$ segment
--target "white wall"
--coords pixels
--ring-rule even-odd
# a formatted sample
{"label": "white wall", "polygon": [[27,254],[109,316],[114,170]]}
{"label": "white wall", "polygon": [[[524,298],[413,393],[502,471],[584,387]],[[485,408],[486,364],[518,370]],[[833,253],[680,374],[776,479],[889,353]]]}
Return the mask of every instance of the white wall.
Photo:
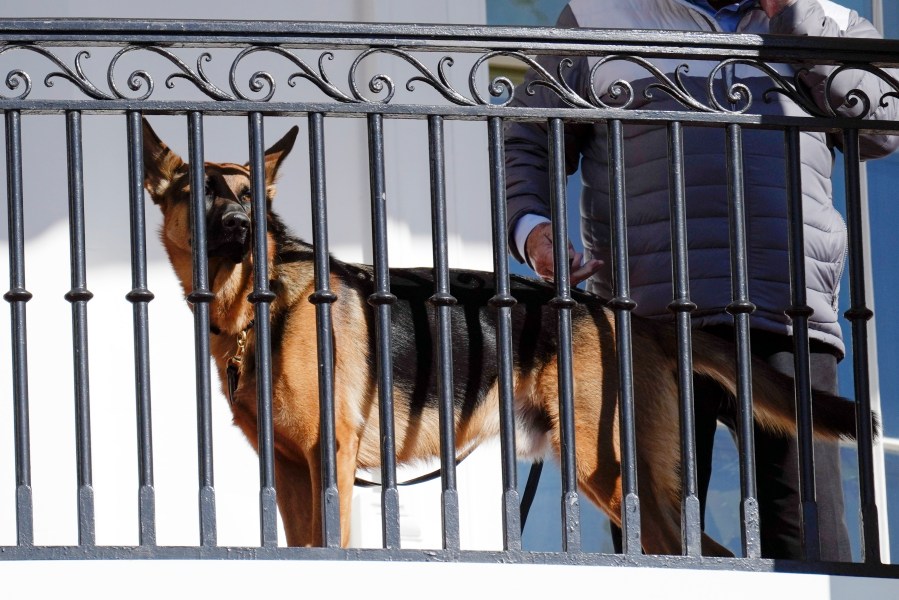
{"label": "white wall", "polygon": [[[616,567],[573,565],[411,562],[237,560],[233,561],[117,561],[64,561],[50,566],[41,562],[0,561],[0,577],[4,582],[4,591],[14,597],[31,596],[36,598],[71,596],[88,589],[91,598],[117,600],[125,596],[132,600],[197,597],[247,598],[259,595],[260,589],[284,591],[305,596],[331,592],[329,598],[362,595],[367,598],[398,600],[478,598],[558,598],[560,590],[644,599],[689,600],[715,598],[731,600],[824,600],[891,599],[899,597],[899,579],[772,573],[761,573],[708,569],[702,571],[674,568]],[[46,577],[47,569],[53,569],[56,577]]]}
{"label": "white wall", "polygon": [[[98,544],[137,544],[137,470],[132,307],[123,297],[131,289],[125,117],[86,115],[83,120],[87,225],[88,287],[95,295],[88,305],[93,476]],[[70,288],[64,117],[26,115],[22,118],[26,236],[26,285],[35,297],[27,304],[32,468],[36,544],[77,544],[76,486],[70,304],[62,297]],[[150,305],[153,432],[158,543],[165,545],[198,543],[196,429],[192,319],[154,233],[160,220],[157,208],[148,203],[149,287],[157,297]],[[97,0],[2,3],[0,17],[121,17],[484,23],[484,0],[456,0],[447,2],[340,0],[325,2],[264,2],[156,0],[148,3]],[[385,126],[391,264],[395,266],[431,264],[426,121],[388,121]],[[486,133],[483,123],[447,122],[446,141],[451,265],[491,269]],[[328,119],[326,137],[331,249],[340,259],[371,261],[366,129],[363,119]],[[218,539],[220,545],[258,545],[258,465],[255,453],[231,424],[227,402],[216,391],[213,403]],[[494,447],[485,457],[471,457],[460,469],[464,522],[479,522],[463,532],[463,547],[499,547],[498,511],[482,522],[484,506],[500,506]],[[9,312],[0,319],[0,515],[0,545],[16,544]],[[310,240],[308,162],[304,149],[307,132],[304,119],[266,118],[266,141],[269,145],[295,122],[302,127],[300,142],[284,168],[276,207],[295,231]],[[247,120],[237,117],[206,117],[206,160],[244,161],[247,157]],[[438,485],[401,493],[405,513],[420,514],[424,504],[432,515],[405,519],[410,545],[439,546]],[[151,117],[155,129],[178,153],[187,154],[185,117]],[[0,58],[0,71],[54,68],[40,57],[11,52]],[[83,63],[92,80],[103,84],[110,54],[101,49]],[[0,236],[0,282],[8,282],[8,235],[3,227]],[[49,93],[62,97],[83,98],[68,82],[57,79]],[[225,88],[227,60],[207,67],[214,80]],[[270,59],[283,91],[291,65]],[[368,72],[397,68],[387,57],[372,58]],[[337,58],[333,78],[339,86],[347,79]],[[59,56],[74,61],[74,53],[59,49]],[[380,544],[358,533],[356,542]],[[176,82],[175,95],[192,86]],[[7,221],[7,207],[2,201],[0,220]],[[459,65],[460,85],[468,73]],[[43,77],[34,77],[35,95]],[[427,530],[416,543],[417,528]]]}

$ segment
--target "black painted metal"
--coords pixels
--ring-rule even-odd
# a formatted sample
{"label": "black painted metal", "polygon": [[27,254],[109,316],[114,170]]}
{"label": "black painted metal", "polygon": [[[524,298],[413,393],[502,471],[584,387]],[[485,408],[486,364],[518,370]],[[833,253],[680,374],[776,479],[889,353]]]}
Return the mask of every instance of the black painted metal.
{"label": "black painted metal", "polygon": [[808,560],[820,560],[820,546],[818,532],[818,515],[815,491],[814,456],[808,335],[808,318],[813,313],[807,303],[806,292],[804,228],[801,177],[801,158],[799,153],[800,131],[794,127],[785,131],[787,198],[790,227],[789,233],[791,292],[791,306],[787,312],[793,323],[794,361],[798,445],[800,461],[800,491],[803,556]]}
{"label": "black painted metal", "polygon": [[198,419],[198,451],[200,543],[204,546],[217,544],[213,458],[210,351],[210,304],[215,297],[209,288],[208,258],[206,228],[206,180],[204,164],[203,131],[203,119],[201,113],[195,111],[188,114],[189,170],[191,196],[190,211],[192,238],[193,273],[192,290],[186,298],[193,305],[196,373],[196,396]]}
{"label": "black painted metal", "polygon": [[276,44],[289,48],[338,48],[358,46],[408,47],[440,50],[498,48],[562,55],[591,53],[597,48],[605,52],[625,51],[677,57],[717,57],[761,58],[783,57],[795,62],[820,60],[822,54],[842,58],[847,62],[881,64],[895,62],[897,43],[873,39],[730,35],[693,32],[642,30],[561,29],[542,27],[494,27],[458,25],[372,24],[329,22],[244,21],[212,20],[203,21],[84,19],[22,19],[5,19],[0,39],[4,43],[37,43],[60,46],[84,45],[117,46],[124,40],[140,44],[240,46],[247,43]]}
{"label": "black painted metal", "polygon": [[374,253],[375,290],[368,299],[376,314],[377,367],[381,445],[382,511],[382,532],[384,549],[400,548],[399,501],[396,473],[395,426],[393,400],[393,372],[391,346],[391,306],[397,299],[390,291],[390,279],[387,246],[387,220],[386,187],[384,169],[384,148],[383,117],[379,113],[368,116],[368,131],[373,244]]}
{"label": "black painted metal", "polygon": [[[858,171],[858,129],[899,132],[899,122],[872,122],[833,114],[847,99],[831,98],[832,107],[814,107],[800,91],[798,81],[777,77],[767,64],[826,61],[839,73],[859,67],[880,78],[894,95],[899,85],[882,67],[899,64],[899,41],[743,36],[717,34],[328,23],[205,22],[24,19],[0,23],[0,59],[14,61],[25,54],[49,65],[50,75],[33,76],[14,63],[0,89],[0,108],[6,120],[10,256],[10,301],[12,317],[18,544],[0,548],[0,559],[133,558],[211,558],[407,560],[627,565],[841,574],[897,577],[897,568],[880,564],[877,512],[873,492],[872,428],[867,370],[867,326]],[[265,263],[256,271],[251,299],[256,305],[260,471],[261,545],[255,548],[218,548],[216,542],[209,399],[208,276],[205,271],[203,223],[194,222],[195,278],[190,300],[195,306],[201,543],[196,548],[157,547],[151,416],[147,263],[140,114],[186,114],[189,124],[191,177],[202,177],[202,114],[248,116],[254,198],[264,197],[262,118],[268,115],[309,117],[316,290],[309,299],[316,305],[321,416],[324,549],[278,548],[277,541],[271,394],[270,291]],[[748,320],[752,307],[746,287],[741,128],[787,130],[788,172],[799,174],[791,145],[799,130],[841,132],[846,142],[852,305],[846,316],[853,322],[865,564],[854,565],[760,559],[751,431]],[[569,120],[609,123],[614,206],[615,309],[622,406],[625,557],[581,553],[571,422],[570,297],[564,243],[564,177],[561,130]],[[452,373],[446,317],[451,300],[446,279],[444,122],[448,120],[486,121],[488,128],[496,292],[490,303],[496,309],[503,489],[503,552],[474,552],[460,549],[454,464],[446,402]],[[126,298],[133,304],[139,481],[140,547],[96,547],[92,513],[86,304],[89,299],[84,262],[80,121],[82,114],[124,114],[127,121],[132,249],[132,289]],[[502,126],[509,119],[550,122],[557,256],[557,295],[564,482],[563,518],[565,553],[522,552],[515,452],[511,297],[508,261]],[[66,114],[68,132],[72,254],[72,306],[79,498],[79,547],[35,547],[33,538],[25,306],[31,295],[25,288],[21,132],[21,114]],[[401,549],[394,440],[390,286],[388,271],[383,125],[385,117],[429,120],[436,285],[433,301],[439,319],[443,421],[444,549],[424,552]],[[622,122],[670,124],[674,315],[678,329],[684,474],[683,529],[685,557],[642,556],[636,477],[630,325]],[[711,559],[699,557],[699,514],[693,461],[690,311],[680,138],[682,125],[727,127],[735,299],[729,307],[737,326],[745,559]],[[334,366],[327,233],[323,121],[331,116],[368,119],[376,286],[369,300],[376,316],[381,421],[384,549],[341,550],[334,422]],[[503,57],[530,68],[539,54],[601,57],[645,70],[652,56],[713,61],[713,76],[739,61],[771,80],[772,91],[789,97],[806,113],[785,117],[756,114],[748,98],[730,105],[647,70],[658,81],[652,92],[675,98],[682,109],[664,112],[638,106],[639,92],[623,84],[615,104],[605,103],[605,89],[581,98],[549,71],[542,82],[567,103],[565,108],[520,108],[507,102],[513,84],[498,78],[485,90],[480,75],[493,57]],[[796,325],[800,436],[808,424],[804,298],[794,292],[790,313]],[[290,61],[299,70],[284,86],[263,70],[242,81],[236,73],[250,54]],[[101,85],[91,79],[87,53],[57,53],[62,46],[116,48]],[[814,559],[814,503],[810,460],[802,461],[806,551]],[[792,179],[794,291],[802,290],[799,178]],[[446,52],[466,54],[475,61],[467,73],[468,89],[454,87]],[[147,52],[171,68],[162,74],[125,70],[123,57],[136,58]],[[264,202],[254,202],[254,255],[266,256]],[[416,83],[439,93],[442,105],[393,92]],[[201,67],[209,50],[209,60],[226,60],[227,82],[214,82]],[[351,53],[349,77],[333,77],[330,53]],[[73,98],[57,99],[43,92],[55,82],[74,91]],[[413,78],[395,82],[390,60],[413,70]],[[856,98],[865,115],[890,98]],[[176,80],[175,92],[163,98],[155,82]],[[320,51],[318,64],[309,65],[296,49]],[[371,56],[389,66],[371,76]],[[213,51],[237,48],[224,59]],[[190,93],[172,100],[183,85]]]}
{"label": "black painted metal", "polygon": [[701,509],[698,495],[693,382],[691,313],[697,306],[690,300],[689,285],[688,251],[682,124],[675,121],[668,126],[670,207],[671,221],[673,299],[668,308],[675,314],[677,332],[678,354],[678,371],[680,414],[682,488],[681,513],[682,547],[687,556],[701,556]]}
{"label": "black painted metal", "polygon": [[642,553],[640,540],[641,524],[637,480],[636,447],[636,430],[631,342],[631,312],[637,305],[629,296],[629,280],[623,123],[619,120],[610,120],[608,124],[611,208],[611,237],[614,280],[614,296],[607,304],[615,313],[616,349],[618,360],[619,396],[619,427],[621,460],[622,494],[621,521],[623,549],[626,554],[633,555]]}
{"label": "black painted metal", "polygon": [[[77,110],[85,114],[122,114],[138,109],[148,114],[185,115],[199,108],[206,114],[241,116],[254,112],[270,115],[289,116],[304,116],[318,111],[326,116],[359,117],[375,114],[398,119],[424,119],[438,111],[448,120],[472,120],[481,121],[498,116],[528,121],[545,121],[555,117],[578,121],[589,118],[597,121],[626,117],[628,122],[655,122],[666,123],[675,117],[684,124],[710,125],[737,124],[763,129],[782,129],[793,126],[810,131],[835,131],[845,128],[858,128],[861,124],[858,119],[845,117],[826,118],[798,116],[782,116],[717,112],[677,112],[651,110],[623,110],[614,108],[525,108],[498,106],[447,106],[428,104],[382,104],[377,102],[352,104],[322,102],[268,101],[199,102],[184,100],[53,100],[26,100],[4,99],[0,96],[0,111],[27,110],[29,114],[62,114],[69,110]],[[874,130],[885,132],[899,132],[899,122],[878,121]]]}
{"label": "black painted metal", "polygon": [[861,532],[863,537],[862,550],[863,560],[868,563],[881,563],[879,523],[873,473],[873,429],[870,385],[868,367],[868,322],[874,314],[867,306],[867,296],[864,267],[864,253],[858,130],[850,129],[843,132],[843,146],[846,182],[846,199],[850,295],[850,307],[844,315],[851,323],[858,448],[860,511]]}
{"label": "black painted metal", "polygon": [[728,202],[730,225],[732,300],[726,311],[733,315],[735,325],[737,370],[738,434],[740,463],[742,538],[743,553],[746,558],[757,558],[761,556],[756,480],[752,407],[751,356],[749,333],[749,317],[756,307],[749,301],[746,247],[745,207],[743,181],[742,132],[738,125],[728,125],[726,139],[726,160],[728,183]]}
{"label": "black painted metal", "polygon": [[28,385],[27,355],[26,304],[33,296],[25,287],[24,232],[24,197],[22,171],[21,116],[18,111],[10,111],[5,114],[6,120],[7,191],[10,256],[10,290],[3,296],[11,305],[15,453],[17,542],[19,546],[31,546],[34,542],[33,511],[33,498],[31,484],[31,454]]}
{"label": "black painted metal", "polygon": [[443,547],[447,549],[460,549],[459,503],[456,476],[455,434],[451,316],[450,310],[457,302],[450,292],[446,207],[445,159],[444,146],[444,126],[442,117],[435,115],[428,118],[433,249],[435,290],[429,301],[435,307],[437,320],[437,363],[440,404],[439,408],[440,430],[440,454],[442,495]]}
{"label": "black painted metal", "polygon": [[503,544],[505,550],[518,552],[521,548],[521,515],[519,495],[517,488],[517,471],[514,416],[513,362],[511,324],[511,309],[517,302],[510,292],[509,257],[507,242],[509,235],[506,216],[506,201],[505,162],[502,118],[493,117],[488,120],[488,143],[490,170],[490,186],[494,266],[496,293],[490,300],[490,304],[496,311],[497,332],[498,382],[502,476],[502,498]]}
{"label": "black painted metal", "polygon": [[[145,71],[133,71],[126,87],[119,82],[117,66],[122,57],[147,52],[170,62],[174,72],[162,79],[170,83],[175,78],[188,81],[214,104],[225,99],[229,106],[214,109],[243,113],[266,109],[250,106],[257,102],[277,111],[303,111],[293,97],[286,103],[277,99],[276,79],[266,72],[256,72],[245,85],[237,75],[237,67],[249,55],[276,54],[296,64],[302,72],[295,74],[342,106],[334,109],[390,114],[396,85],[386,72],[369,80],[370,97],[361,91],[360,81],[368,55],[389,56],[413,66],[421,75],[414,78],[434,88],[453,105],[439,112],[446,116],[479,114],[483,117],[500,108],[492,104],[491,94],[513,89],[507,80],[494,81],[489,92],[478,89],[478,73],[491,58],[501,56],[534,67],[533,54],[601,56],[604,63],[631,62],[658,80],[657,90],[676,98],[689,114],[679,120],[743,121],[753,98],[736,89],[730,90],[734,105],[723,105],[714,95],[698,96],[678,78],[671,79],[654,72],[646,57],[661,56],[710,61],[714,64],[709,82],[739,61],[771,80],[773,90],[790,98],[827,128],[844,99],[836,97],[828,107],[818,107],[803,93],[798,79],[788,79],[774,73],[767,65],[774,62],[793,63],[812,60],[824,55],[838,67],[823,85],[830,86],[835,76],[861,67],[879,76],[896,93],[899,83],[881,68],[896,56],[895,43],[876,40],[749,36],[687,32],[572,30],[403,25],[367,25],[339,23],[295,23],[72,20],[48,21],[17,19],[5,21],[0,33],[2,52],[39,54],[60,69],[50,79],[64,78],[103,110],[128,110],[128,104],[154,102],[155,79]],[[180,47],[241,48],[231,62],[227,84],[211,82],[199,59],[195,70],[173,50]],[[80,53],[71,65],[52,52],[56,47],[72,45],[119,46],[119,50],[108,64],[106,88],[93,82],[82,67],[88,56]],[[637,96],[630,86],[622,86],[613,106],[602,101],[605,90],[581,98],[546,71],[543,76],[548,85],[578,111],[630,108]],[[444,71],[454,63],[440,59],[436,70],[419,59],[422,52],[458,51],[477,55],[468,76],[469,90],[464,93],[454,87]],[[327,60],[333,51],[359,50],[348,75],[349,89],[340,89],[327,71]],[[13,92],[3,103],[28,99],[30,108],[37,109],[42,100],[29,97],[34,90],[31,78],[23,70],[12,70],[6,87]],[[293,49],[324,49],[315,68]],[[424,117],[434,112],[406,106],[395,113]],[[866,115],[884,98],[860,98]],[[46,103],[45,110],[89,109],[66,102],[62,109]],[[290,77],[288,88],[296,88],[297,77]],[[313,112],[326,112],[326,105],[319,105]],[[179,110],[171,104],[165,110]],[[777,117],[764,123],[778,123]]]}
{"label": "black painted metal", "polygon": [[142,114],[132,110],[127,115],[131,241],[132,289],[125,298],[133,304],[135,368],[139,475],[139,538],[141,546],[156,546],[156,511],[153,464],[149,349],[149,329],[148,304],[154,297],[147,286],[146,230],[144,192],[144,168],[142,144]]}
{"label": "black painted metal", "polygon": [[251,176],[251,208],[253,228],[254,288],[248,299],[255,305],[255,348],[257,396],[258,449],[260,468],[260,518],[261,544],[265,547],[277,545],[277,515],[274,458],[274,438],[272,404],[272,372],[271,349],[270,306],[276,295],[270,290],[268,272],[267,201],[263,201],[266,197],[265,153],[262,113],[251,113],[248,117]]}
{"label": "black painted metal", "polygon": [[330,288],[330,268],[328,250],[326,178],[325,173],[324,120],[322,113],[310,113],[309,118],[310,173],[315,274],[315,291],[309,299],[316,307],[318,361],[319,367],[319,393],[321,432],[322,510],[323,544],[327,547],[339,547],[341,540],[340,505],[336,464],[336,451],[334,388],[334,355],[331,304],[337,300],[337,296]]}
{"label": "black painted metal", "polygon": [[88,344],[87,303],[94,295],[87,289],[86,276],[85,231],[82,138],[81,114],[73,111],[66,114],[68,152],[67,159],[69,190],[70,257],[71,263],[71,289],[65,296],[72,306],[74,386],[76,426],[76,444],[78,491],[79,545],[93,546],[96,540],[95,533],[94,496],[92,483],[89,377],[88,368]]}
{"label": "black painted metal", "polygon": [[574,418],[574,389],[572,377],[573,360],[572,350],[571,310],[577,303],[571,296],[568,244],[567,203],[563,121],[557,118],[549,121],[549,145],[550,189],[553,235],[555,296],[550,302],[558,314],[558,340],[557,344],[560,447],[560,456],[562,476],[561,514],[562,518],[562,547],[564,552],[580,552],[581,546],[580,509],[577,489],[577,477]]}

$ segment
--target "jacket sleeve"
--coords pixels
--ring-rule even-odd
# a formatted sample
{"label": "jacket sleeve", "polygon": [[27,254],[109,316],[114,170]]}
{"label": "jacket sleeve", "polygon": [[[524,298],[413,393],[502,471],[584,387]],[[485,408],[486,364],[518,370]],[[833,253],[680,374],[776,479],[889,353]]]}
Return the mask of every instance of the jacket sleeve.
{"label": "jacket sleeve", "polygon": [[[519,262],[526,262],[514,242],[515,225],[526,213],[550,217],[550,184],[548,126],[546,121],[519,121],[507,120],[504,131],[507,209],[508,243],[512,254]],[[530,85],[540,76],[532,69],[526,74],[524,83],[517,86],[510,106],[555,108],[568,106],[557,93],[542,84]],[[578,169],[580,158],[580,149],[590,130],[589,125],[565,122],[565,164],[566,174],[570,175]],[[586,58],[575,58],[570,68],[562,67],[562,74],[569,86],[582,97],[585,92],[588,67]],[[537,59],[538,64],[555,78],[559,76],[560,65],[564,58],[556,56],[543,56]],[[577,22],[567,6],[559,18],[558,27],[577,27]]]}
{"label": "jacket sleeve", "polygon": [[[771,33],[809,36],[865,38],[881,39],[880,34],[873,25],[854,11],[838,7],[831,2],[815,0],[798,0],[772,19],[769,29]],[[841,116],[857,116],[862,104],[850,102],[854,90],[859,90],[869,99],[873,108],[867,118],[871,120],[899,120],[899,99],[884,97],[889,92],[896,92],[883,79],[872,73],[861,69],[849,69],[833,78],[829,103]],[[899,148],[899,135],[860,133],[860,150],[862,158],[878,158],[886,155]],[[828,103],[825,97],[827,78],[837,67],[830,65],[810,65],[802,78],[819,107],[826,109]],[[825,11],[824,3],[845,12],[847,23],[844,27]],[[884,69],[892,78],[899,78],[899,69]]]}

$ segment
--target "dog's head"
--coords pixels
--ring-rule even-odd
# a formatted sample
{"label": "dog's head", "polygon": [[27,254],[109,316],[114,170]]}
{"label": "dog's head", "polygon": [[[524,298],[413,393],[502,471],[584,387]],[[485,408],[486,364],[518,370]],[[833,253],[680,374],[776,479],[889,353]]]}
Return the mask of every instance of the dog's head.
{"label": "dog's head", "polygon": [[[252,197],[249,164],[221,163],[206,162],[204,188],[208,257],[212,260],[218,259],[236,264],[246,260],[252,243],[251,226],[251,204],[258,200]],[[170,257],[175,262],[175,254],[190,255],[192,239],[190,221],[191,190],[188,164],[162,142],[145,119],[143,125],[143,153],[145,169],[144,186],[163,213],[162,238]],[[266,202],[269,207],[275,192],[274,184],[280,166],[292,148],[299,128],[295,126],[265,152],[264,162],[265,166]]]}

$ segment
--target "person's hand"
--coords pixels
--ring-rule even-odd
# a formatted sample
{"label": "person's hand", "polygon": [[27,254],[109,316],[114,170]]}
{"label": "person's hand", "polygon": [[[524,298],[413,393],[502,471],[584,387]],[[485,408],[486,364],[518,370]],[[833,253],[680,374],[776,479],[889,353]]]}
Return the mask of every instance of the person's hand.
{"label": "person's hand", "polygon": [[769,18],[773,18],[787,7],[793,4],[797,0],[760,0],[761,7]]}
{"label": "person's hand", "polygon": [[[525,250],[531,265],[539,276],[548,281],[552,281],[554,277],[553,244],[553,235],[551,223],[545,222],[536,226],[529,234],[525,243]],[[568,251],[570,275],[570,283],[573,287],[596,273],[603,264],[600,260],[594,259],[584,262],[582,253],[575,251],[569,240],[568,245]]]}

